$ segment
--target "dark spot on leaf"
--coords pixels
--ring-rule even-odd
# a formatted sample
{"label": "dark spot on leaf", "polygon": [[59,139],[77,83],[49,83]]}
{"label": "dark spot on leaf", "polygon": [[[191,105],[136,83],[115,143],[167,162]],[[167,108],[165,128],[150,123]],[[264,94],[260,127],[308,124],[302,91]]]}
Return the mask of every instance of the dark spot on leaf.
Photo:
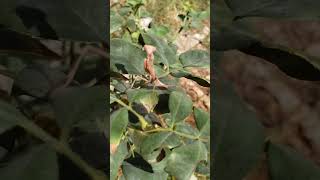
{"label": "dark spot on leaf", "polygon": [[118,70],[122,71],[122,73],[127,74],[128,73],[127,70],[126,70],[124,65],[122,64],[116,63],[115,65]]}
{"label": "dark spot on leaf", "polygon": [[135,152],[134,153],[134,157],[132,156],[129,158],[125,160],[125,161],[129,163],[137,168],[141,169],[148,172],[152,173],[154,172],[151,165],[145,160],[143,158],[141,155]]}
{"label": "dark spot on leaf", "polygon": [[158,162],[159,162],[165,158],[166,154],[164,150],[162,149],[160,153],[159,154],[156,159],[157,161]]}

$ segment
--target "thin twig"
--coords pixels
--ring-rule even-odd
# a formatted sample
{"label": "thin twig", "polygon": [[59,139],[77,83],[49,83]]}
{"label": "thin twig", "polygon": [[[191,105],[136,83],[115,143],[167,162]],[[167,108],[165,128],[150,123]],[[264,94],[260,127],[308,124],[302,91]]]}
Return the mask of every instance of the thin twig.
{"label": "thin twig", "polygon": [[95,53],[107,59],[109,58],[109,55],[103,50],[102,49],[91,46],[88,46],[84,48],[83,51],[77,59],[75,63],[74,63],[67,76],[67,80],[65,82],[62,86],[62,88],[64,88],[66,87],[72,82],[79,67],[81,62],[84,58],[86,56],[91,52],[91,53]]}

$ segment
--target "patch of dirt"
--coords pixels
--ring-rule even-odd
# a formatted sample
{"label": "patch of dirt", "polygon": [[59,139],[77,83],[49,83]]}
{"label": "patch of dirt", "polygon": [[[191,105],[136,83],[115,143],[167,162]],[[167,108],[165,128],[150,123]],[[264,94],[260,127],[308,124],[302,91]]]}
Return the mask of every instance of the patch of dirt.
{"label": "patch of dirt", "polygon": [[[200,108],[208,112],[209,112],[210,108],[210,88],[206,87],[203,87],[199,85],[195,82],[191,80],[185,78],[181,78],[180,81],[180,86],[184,88],[186,92],[191,98],[194,103],[194,106],[198,108]],[[209,74],[211,72],[208,70],[201,73],[207,72],[205,73]],[[196,75],[200,75],[200,72],[199,74]]]}
{"label": "patch of dirt", "polygon": [[187,51],[191,49],[197,49],[206,50],[209,48],[205,46],[204,46],[202,42],[209,36],[210,29],[209,25],[207,25],[200,31],[182,31],[175,42],[178,48],[178,52],[179,54]]}

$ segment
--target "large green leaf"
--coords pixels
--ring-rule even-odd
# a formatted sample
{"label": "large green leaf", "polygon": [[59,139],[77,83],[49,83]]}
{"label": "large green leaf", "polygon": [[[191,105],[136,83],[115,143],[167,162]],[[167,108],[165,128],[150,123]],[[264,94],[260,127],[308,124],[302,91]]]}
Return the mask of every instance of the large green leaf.
{"label": "large green leaf", "polygon": [[184,67],[205,67],[209,68],[210,66],[210,59],[209,54],[207,51],[199,50],[191,50],[184,53],[182,53],[179,57],[179,58],[181,62]]}
{"label": "large green leaf", "polygon": [[204,144],[199,141],[194,142],[194,143],[182,146],[175,149],[170,154],[168,160],[168,165],[165,170],[171,175],[175,176],[177,179],[182,180],[189,180],[195,169],[198,163],[202,160],[207,160],[207,151]]}
{"label": "large green leaf", "polygon": [[128,142],[124,141],[119,144],[119,145],[116,152],[111,156],[110,157],[110,179],[113,180],[117,177],[118,171],[118,170],[123,162],[125,158],[128,154],[127,143]]}
{"label": "large green leaf", "polygon": [[113,11],[111,11],[110,16],[110,33],[112,33],[120,29],[121,29],[121,28],[124,23],[125,22],[123,17],[117,13]]}
{"label": "large green leaf", "polygon": [[129,89],[127,92],[129,102],[133,103],[134,102],[140,102],[140,100],[144,98],[146,95],[147,94],[155,93],[157,92],[150,89]]}
{"label": "large green leaf", "polygon": [[264,139],[263,127],[257,119],[255,115],[237,95],[231,86],[219,79],[215,84],[214,102],[213,106],[215,107],[213,114],[214,114],[213,123],[212,136],[214,144],[213,143],[214,160],[213,165],[215,173],[212,175],[217,179],[242,179],[249,171],[259,158],[263,151]]}
{"label": "large green leaf", "polygon": [[144,139],[141,145],[141,153],[144,154],[149,154],[155,150],[156,149],[160,147],[172,133],[173,132],[157,132],[159,133],[155,133],[151,134]]}
{"label": "large green leaf", "polygon": [[157,92],[155,91],[150,90],[146,89],[131,89],[133,90],[128,90],[127,95],[128,95],[128,99],[130,102],[131,103],[135,102],[140,103],[146,107],[149,112],[153,111],[154,108],[157,104],[159,100],[159,98]]}
{"label": "large green leaf", "polygon": [[294,150],[288,147],[281,145],[271,144],[271,142],[268,146],[267,154],[268,158],[268,166],[270,171],[271,179],[274,180],[303,180],[301,179],[310,180],[316,180],[320,179],[320,168],[314,163],[306,159],[300,154]]}
{"label": "large green leaf", "polygon": [[183,92],[174,91],[170,93],[169,100],[169,107],[171,115],[172,121],[174,122],[178,122],[182,121],[188,116],[189,116],[192,111],[192,108],[193,104],[191,99],[188,95]]}
{"label": "large green leaf", "polygon": [[151,173],[144,171],[141,169],[137,168],[134,166],[128,163],[124,163],[122,166],[123,170],[123,175],[125,180],[145,180],[143,179],[150,180],[163,180],[167,179],[168,175],[166,172],[161,172]]}
{"label": "large green leaf", "polygon": [[216,29],[214,28],[211,33],[212,33],[212,38],[216,40],[213,44],[213,49],[218,51],[222,51],[234,49],[238,49],[248,47],[258,41],[249,30],[245,28],[245,24],[240,24],[239,22],[235,22],[231,24],[230,25],[221,27],[220,29]]}
{"label": "large green leaf", "polygon": [[168,44],[168,43],[158,37],[155,36],[150,34],[142,34],[143,39],[145,44],[155,46],[157,49],[154,54],[155,56],[155,61],[158,63],[162,63],[167,66],[174,64],[177,62],[176,52],[174,48],[169,45]]}
{"label": "large green leaf", "polygon": [[124,108],[122,108],[112,113],[112,114],[110,118],[111,122],[110,142],[111,144],[115,144],[117,145],[120,141],[126,129],[128,122],[128,110]]}
{"label": "large green leaf", "polygon": [[173,133],[174,134],[172,134],[168,137],[167,138],[165,142],[164,141],[164,146],[165,146],[171,149],[174,148],[175,148],[181,145],[182,143],[182,142],[179,136],[178,135]]}
{"label": "large green leaf", "polygon": [[[99,131],[97,126],[103,121],[105,121],[105,116],[107,115],[106,104],[107,99],[106,86],[96,86],[89,88],[79,88],[79,87],[63,89],[54,94],[52,98],[55,112],[59,126],[64,129],[69,129],[76,126],[80,126],[81,130],[92,131]],[[87,122],[83,126],[82,122]]]}
{"label": "large green leaf", "polygon": [[194,114],[197,127],[199,131],[200,136],[209,137],[210,135],[210,114],[207,112],[201,109],[197,108],[194,109]]}
{"label": "large green leaf", "polygon": [[121,71],[126,71],[131,74],[143,74],[145,73],[144,66],[144,60],[146,57],[146,53],[142,51],[139,47],[131,43],[121,39],[113,39],[109,42],[111,43],[110,54],[110,58],[111,60],[110,65],[113,66],[114,70]]}
{"label": "large green leaf", "polygon": [[45,179],[50,180],[59,180],[58,166],[55,152],[44,145],[39,145],[41,146],[34,147],[28,151],[21,154],[15,157],[4,166],[0,168],[0,173],[1,179],[12,180],[41,180]]}
{"label": "large green leaf", "polygon": [[198,129],[195,128],[190,125],[189,123],[185,122],[179,122],[181,123],[177,123],[175,126],[174,132],[181,133],[197,137],[198,136],[200,135]]}
{"label": "large green leaf", "polygon": [[[80,0],[75,3],[71,0],[61,1],[50,0],[46,1],[34,0],[16,0],[9,3],[11,6],[5,11],[4,17],[11,17],[9,18],[15,22],[11,22],[5,19],[0,22],[3,25],[21,32],[22,30],[20,21],[22,20],[25,26],[28,30],[27,33],[31,33],[33,35],[47,38],[58,39],[68,39],[84,41],[107,41],[107,28],[106,24],[107,16],[107,5],[104,1],[96,0]],[[4,2],[3,7],[8,6]],[[21,18],[17,20],[16,15]]]}
{"label": "large green leaf", "polygon": [[280,0],[271,0],[273,1],[267,0],[226,0],[226,3],[237,17],[263,16],[264,17],[288,18],[311,19],[319,19],[320,15],[318,8],[320,5],[320,1],[308,0],[303,0],[305,1],[297,0],[292,0],[288,1]]}
{"label": "large green leaf", "polygon": [[153,25],[149,31],[148,33],[152,34],[159,37],[163,37],[170,32],[170,29],[166,26],[162,25],[158,25],[157,27],[157,25]]}

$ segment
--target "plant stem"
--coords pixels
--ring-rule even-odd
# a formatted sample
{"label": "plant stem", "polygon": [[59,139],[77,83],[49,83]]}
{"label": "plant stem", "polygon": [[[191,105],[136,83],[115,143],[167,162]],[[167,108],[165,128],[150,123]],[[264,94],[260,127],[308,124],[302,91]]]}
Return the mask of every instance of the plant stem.
{"label": "plant stem", "polygon": [[203,141],[207,142],[207,139],[204,139],[197,136],[194,136],[190,135],[175,131],[173,131],[174,133],[180,136],[185,137],[191,139]]}
{"label": "plant stem", "polygon": [[18,125],[22,126],[25,129],[31,134],[45,142],[53,148],[58,152],[64,155],[70,159],[76,165],[80,168],[91,177],[92,180],[106,180],[107,178],[105,174],[104,173],[93,168],[78,155],[71,150],[68,145],[58,141],[58,140],[54,138],[42,129],[32,122],[28,120],[25,120]]}
{"label": "plant stem", "polygon": [[131,106],[129,106],[125,103],[119,99],[115,97],[114,96],[114,100],[121,105],[126,108],[134,114],[139,119],[141,126],[142,130],[145,130],[148,125],[148,123],[145,119],[144,117],[139,114],[134,110],[133,110]]}
{"label": "plant stem", "polygon": [[76,164],[85,172],[93,179],[91,180],[106,180],[106,178],[105,174],[100,171],[97,170],[88,165],[84,160],[75,153],[67,146],[66,146],[61,143],[61,148],[64,150],[60,153],[62,153],[65,155]]}
{"label": "plant stem", "polygon": [[191,139],[198,140],[206,142],[209,140],[205,139],[204,139],[197,136],[194,136],[179,132],[172,130],[174,129],[168,128],[155,128],[157,129],[153,129],[151,130],[145,131],[146,133],[159,132],[172,132],[180,136],[185,137]]}
{"label": "plant stem", "polygon": [[158,132],[173,132],[173,130],[169,128],[157,128],[155,129],[149,130],[147,131],[143,131],[147,133]]}

